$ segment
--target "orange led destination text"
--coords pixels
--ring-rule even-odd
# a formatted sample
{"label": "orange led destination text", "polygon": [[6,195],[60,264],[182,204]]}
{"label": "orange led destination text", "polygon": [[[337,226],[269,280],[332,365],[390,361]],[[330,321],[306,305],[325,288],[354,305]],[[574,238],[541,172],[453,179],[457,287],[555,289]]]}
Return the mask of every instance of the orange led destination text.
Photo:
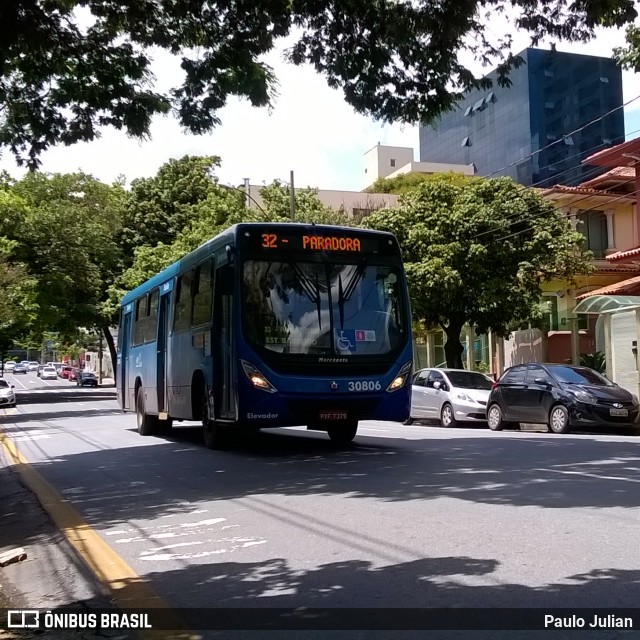
{"label": "orange led destination text", "polygon": [[303,249],[320,250],[344,251],[361,252],[361,244],[359,238],[349,238],[330,236],[318,236],[302,235]]}

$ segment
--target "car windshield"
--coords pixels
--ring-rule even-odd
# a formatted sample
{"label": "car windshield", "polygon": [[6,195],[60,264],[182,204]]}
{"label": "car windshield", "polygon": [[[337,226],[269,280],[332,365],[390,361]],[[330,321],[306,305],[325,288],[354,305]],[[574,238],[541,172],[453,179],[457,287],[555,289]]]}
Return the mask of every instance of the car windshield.
{"label": "car windshield", "polygon": [[480,373],[469,371],[447,371],[446,374],[452,386],[465,389],[484,390],[491,390],[492,386],[492,382],[487,377]]}
{"label": "car windshield", "polygon": [[612,382],[594,370],[584,367],[572,367],[550,366],[549,370],[556,380],[562,383],[569,384],[595,386],[613,386]]}
{"label": "car windshield", "polygon": [[405,325],[403,312],[404,306],[400,272],[396,267],[367,264],[364,260],[357,264],[344,264],[333,262],[274,262],[249,260],[244,263],[243,276],[245,335],[253,343],[272,352],[304,354],[321,356],[344,355],[378,355],[390,353],[401,343],[408,329]]}
{"label": "car windshield", "polygon": [[5,380],[4,379],[0,379],[0,388],[7,388],[9,387],[9,383]]}

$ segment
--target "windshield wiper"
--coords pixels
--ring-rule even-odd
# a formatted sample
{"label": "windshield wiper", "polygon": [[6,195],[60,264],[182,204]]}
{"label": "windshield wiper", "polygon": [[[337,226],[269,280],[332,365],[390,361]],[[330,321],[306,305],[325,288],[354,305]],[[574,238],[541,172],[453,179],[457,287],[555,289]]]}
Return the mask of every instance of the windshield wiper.
{"label": "windshield wiper", "polygon": [[344,306],[351,298],[357,286],[361,280],[365,272],[367,259],[363,258],[358,264],[355,272],[351,276],[345,288],[343,288],[341,273],[339,274],[338,287],[338,302],[340,322],[340,327],[342,331],[344,328]]}

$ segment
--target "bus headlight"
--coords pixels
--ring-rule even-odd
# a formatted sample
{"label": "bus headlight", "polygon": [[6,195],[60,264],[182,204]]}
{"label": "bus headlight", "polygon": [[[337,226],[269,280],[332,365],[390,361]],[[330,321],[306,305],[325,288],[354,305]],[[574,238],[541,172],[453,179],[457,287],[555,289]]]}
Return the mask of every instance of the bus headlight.
{"label": "bus headlight", "polygon": [[412,368],[412,361],[409,361],[401,368],[397,375],[386,389],[387,392],[393,392],[403,388],[410,376]]}
{"label": "bus headlight", "polygon": [[245,374],[250,383],[256,388],[270,393],[274,393],[278,391],[257,368],[244,360],[240,360]]}

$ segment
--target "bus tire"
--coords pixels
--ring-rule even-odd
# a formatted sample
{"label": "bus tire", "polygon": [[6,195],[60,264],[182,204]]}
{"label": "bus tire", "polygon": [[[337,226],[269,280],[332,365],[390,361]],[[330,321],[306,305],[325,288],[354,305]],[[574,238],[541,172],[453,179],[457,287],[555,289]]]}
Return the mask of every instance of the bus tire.
{"label": "bus tire", "polygon": [[228,443],[228,428],[217,423],[210,417],[210,408],[206,391],[205,390],[202,405],[202,421],[204,442],[207,449],[224,449]]}
{"label": "bus tire", "polygon": [[356,435],[358,426],[358,420],[346,421],[336,425],[327,429],[327,432],[331,441],[336,444],[347,444],[353,441]]}
{"label": "bus tire", "polygon": [[171,431],[173,426],[173,422],[172,418],[169,418],[165,420],[158,420],[158,433],[165,434],[169,434]]}
{"label": "bus tire", "polygon": [[144,392],[141,385],[138,389],[136,399],[136,417],[138,433],[143,436],[149,436],[157,434],[158,420],[158,416],[150,415],[146,413],[145,407]]}

